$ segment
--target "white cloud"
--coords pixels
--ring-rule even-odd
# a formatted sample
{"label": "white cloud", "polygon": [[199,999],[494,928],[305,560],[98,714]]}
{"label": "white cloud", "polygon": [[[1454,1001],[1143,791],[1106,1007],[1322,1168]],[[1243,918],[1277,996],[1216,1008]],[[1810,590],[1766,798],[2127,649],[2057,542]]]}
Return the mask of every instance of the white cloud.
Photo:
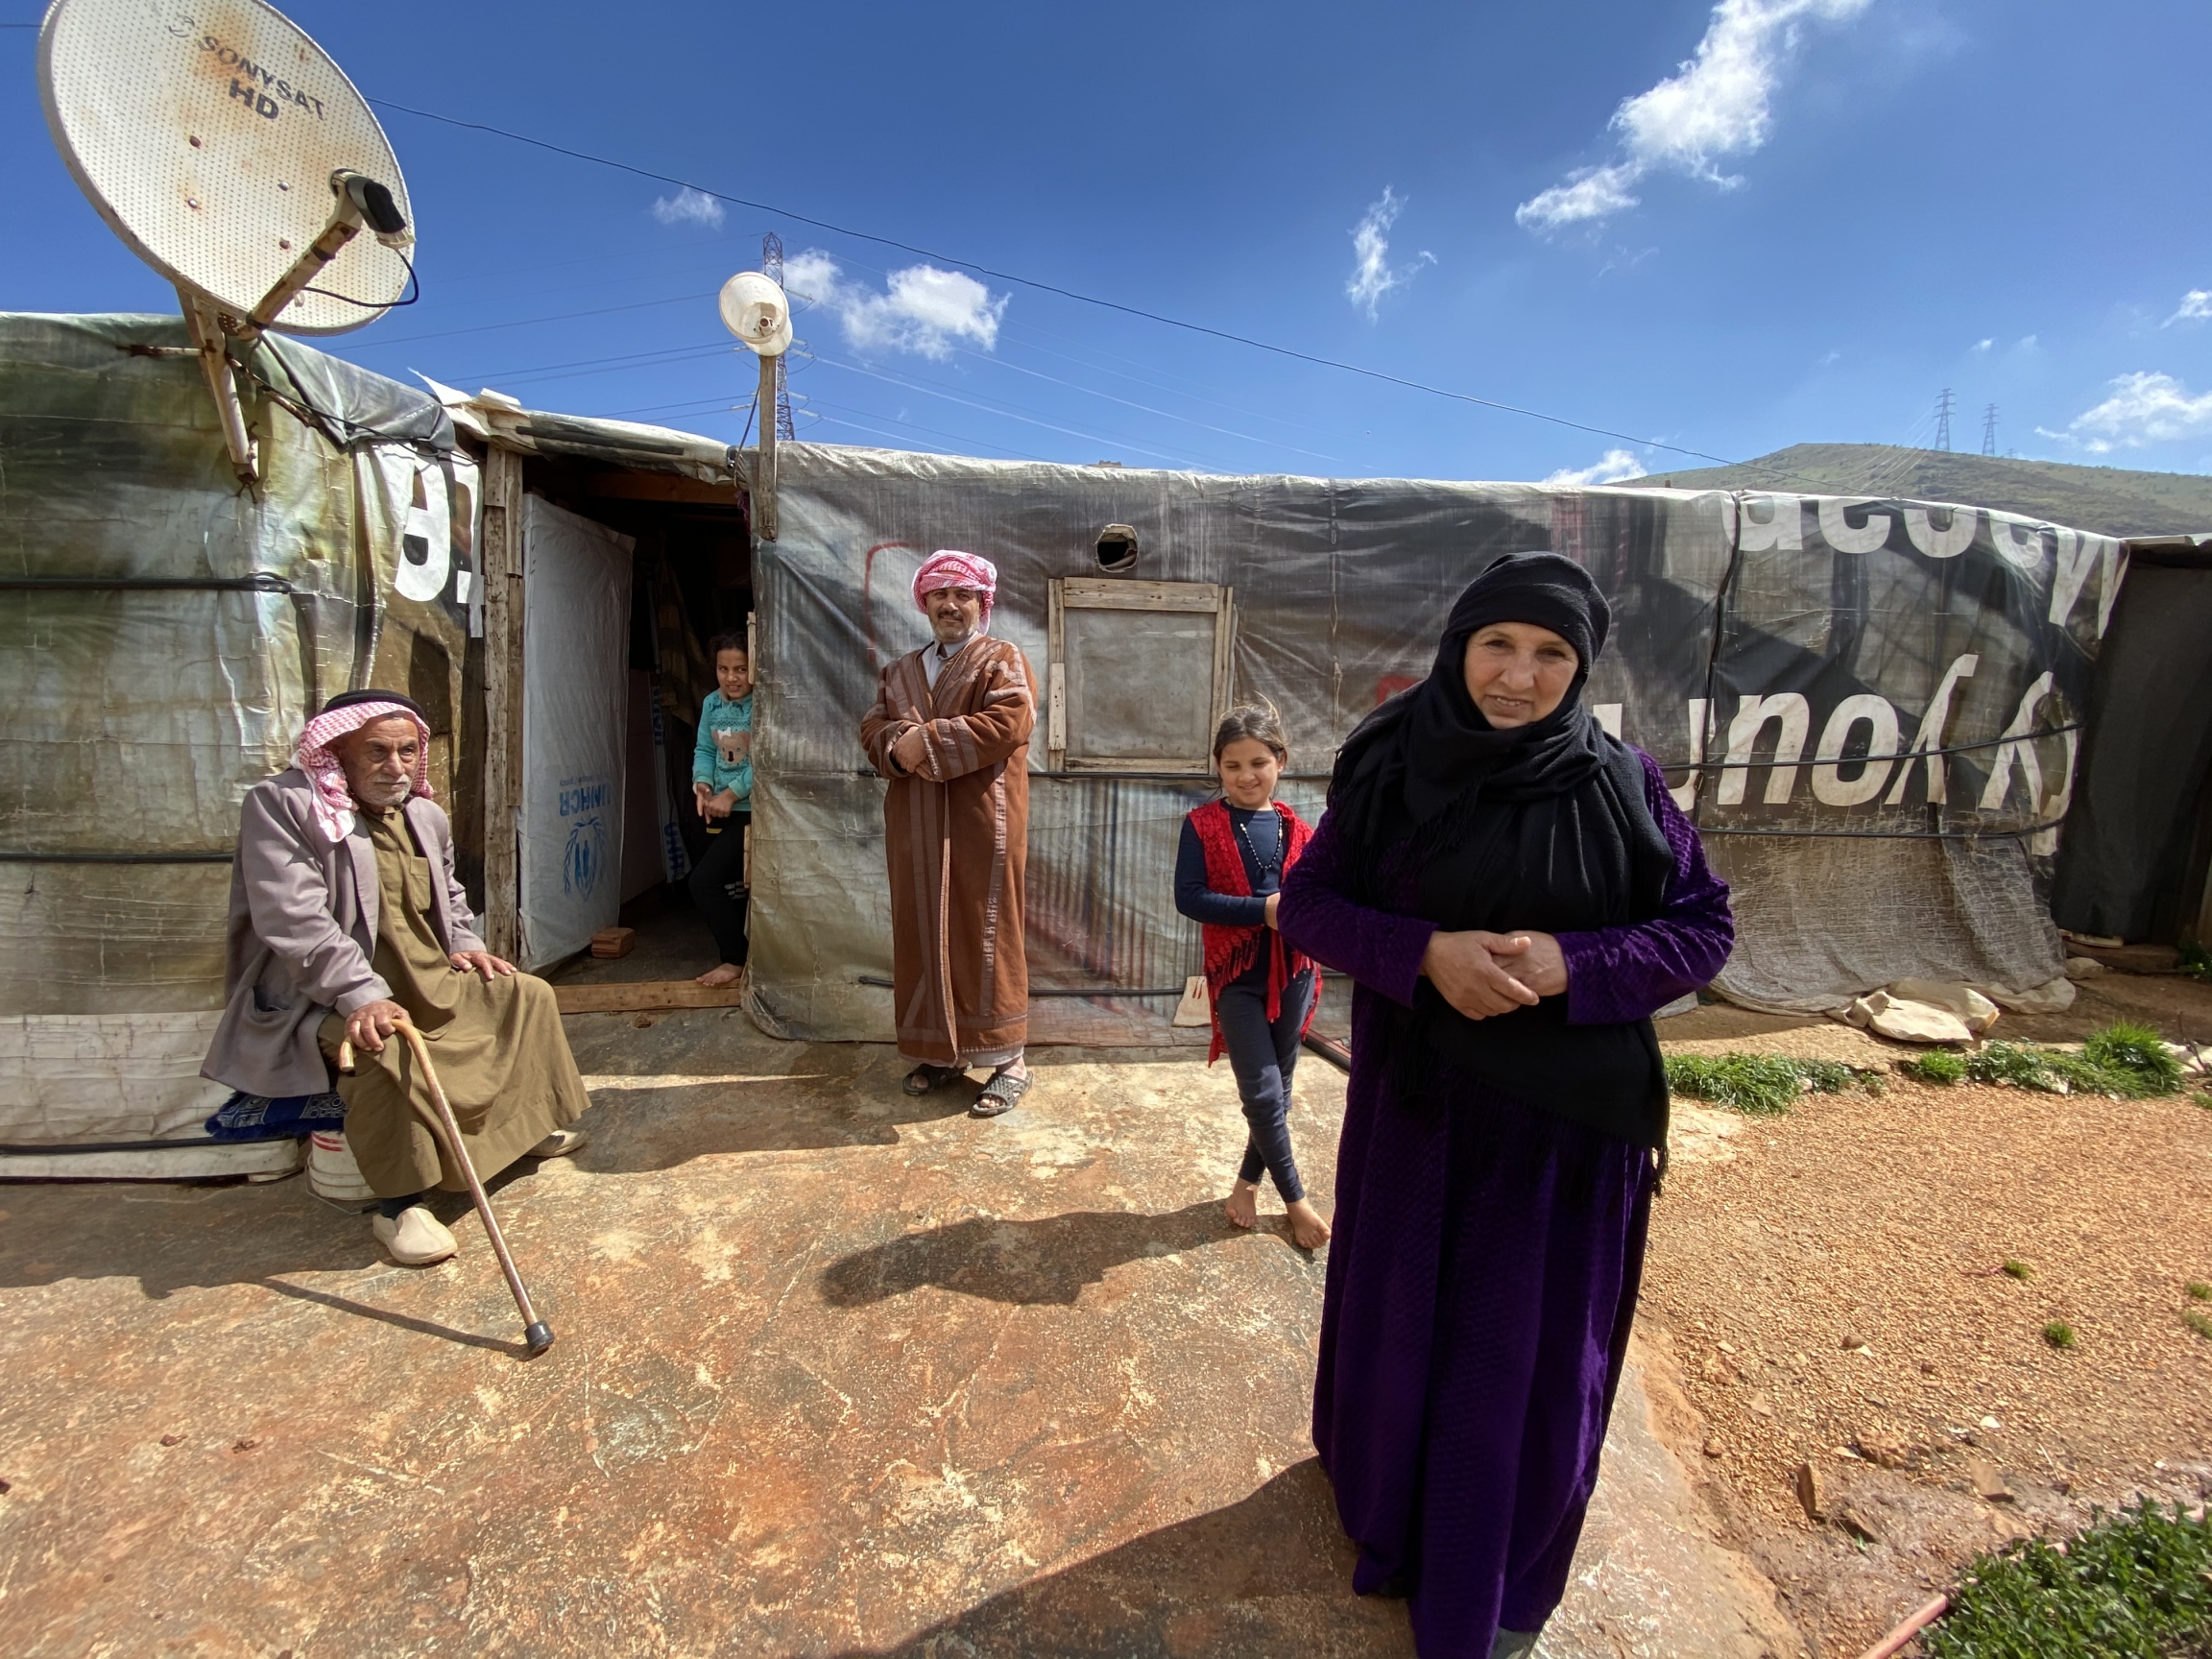
{"label": "white cloud", "polygon": [[1769,100],[1798,41],[1801,20],[1845,21],[1863,12],[1871,0],[1720,0],[1693,59],[1680,64],[1677,74],[1621,103],[1608,125],[1621,135],[1621,158],[1603,165],[1583,168],[1520,205],[1515,220],[1531,230],[1551,231],[1573,224],[1602,219],[1638,204],[1635,187],[1650,173],[1674,171],[1729,189],[1743,181],[1717,169],[1720,157],[1756,151],[1767,140],[1772,123]]}
{"label": "white cloud", "polygon": [[1547,486],[1593,486],[1624,482],[1647,476],[1647,470],[1629,450],[1612,447],[1599,461],[1583,469],[1562,469],[1542,480]]}
{"label": "white cloud", "polygon": [[2187,437],[2212,427],[2212,393],[2192,397],[2183,383],[2162,373],[2136,372],[2114,378],[2107,398],[2075,419],[2062,432],[2037,427],[2040,435],[2073,444],[2092,454],[2106,454],[2117,448],[2140,448]]}
{"label": "white cloud", "polygon": [[1984,338],[1977,342],[1972,349],[1979,353],[1986,353],[1992,349],[1994,343],[1993,338]]}
{"label": "white cloud", "polygon": [[1394,268],[1388,262],[1388,233],[1407,203],[1386,184],[1382,198],[1371,204],[1351,235],[1355,246],[1356,263],[1344,290],[1356,308],[1363,310],[1371,323],[1377,320],[1380,301],[1385,294],[1408,284],[1424,263],[1435,263],[1435,255],[1425,251],[1413,260]]}
{"label": "white cloud", "polygon": [[987,351],[994,349],[999,322],[1011,297],[993,297],[987,287],[965,274],[942,270],[925,263],[891,272],[884,292],[846,279],[830,256],[819,249],[809,249],[785,262],[785,287],[797,298],[812,301],[836,315],[850,347],[861,352],[909,351],[934,359],[948,358],[960,341],[971,342]]}
{"label": "white cloud", "polygon": [[704,192],[687,186],[680,189],[676,197],[656,199],[650,210],[653,216],[664,226],[694,224],[719,229],[725,221],[725,210],[720,200]]}
{"label": "white cloud", "polygon": [[2176,311],[2165,321],[2162,326],[2170,326],[2178,322],[2193,322],[2212,320],[2212,290],[2199,289],[2189,291],[2184,295]]}

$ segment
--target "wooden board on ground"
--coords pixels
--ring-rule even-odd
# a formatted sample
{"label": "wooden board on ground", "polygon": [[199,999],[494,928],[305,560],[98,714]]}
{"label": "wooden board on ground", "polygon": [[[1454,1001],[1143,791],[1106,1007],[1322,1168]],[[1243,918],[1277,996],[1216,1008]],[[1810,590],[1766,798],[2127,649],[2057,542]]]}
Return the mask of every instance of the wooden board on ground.
{"label": "wooden board on ground", "polygon": [[734,1007],[741,1005],[743,992],[740,984],[707,988],[690,980],[647,981],[554,984],[554,989],[562,1015],[609,1012],[640,1012],[689,1009]]}

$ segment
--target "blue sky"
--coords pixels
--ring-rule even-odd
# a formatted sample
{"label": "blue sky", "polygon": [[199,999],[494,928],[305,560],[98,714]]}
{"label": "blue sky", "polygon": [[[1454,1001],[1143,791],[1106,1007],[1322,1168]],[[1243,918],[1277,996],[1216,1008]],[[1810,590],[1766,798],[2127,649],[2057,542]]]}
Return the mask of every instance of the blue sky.
{"label": "blue sky", "polygon": [[[384,5],[288,7],[372,97],[532,135],[950,256],[935,259],[384,108],[417,210],[424,300],[328,347],[376,370],[505,391],[537,407],[661,421],[734,442],[755,377],[715,320],[711,292],[778,230],[803,307],[791,373],[802,436],[823,441],[1221,470],[1508,479],[1701,466],[1655,444],[1743,459],[1798,441],[1931,442],[1937,391],[1955,389],[1954,447],[1979,449],[1985,405],[1999,405],[1998,446],[2029,457],[2212,471],[2212,180],[2199,109],[2212,8],[2133,0],[1763,0],[1525,5],[1036,6]],[[174,309],[173,295],[105,229],[52,151],[36,98],[33,32],[1,30],[0,309]],[[1629,436],[1609,438],[1345,373],[964,271],[956,260]],[[31,4],[0,0],[0,20],[36,21]]]}

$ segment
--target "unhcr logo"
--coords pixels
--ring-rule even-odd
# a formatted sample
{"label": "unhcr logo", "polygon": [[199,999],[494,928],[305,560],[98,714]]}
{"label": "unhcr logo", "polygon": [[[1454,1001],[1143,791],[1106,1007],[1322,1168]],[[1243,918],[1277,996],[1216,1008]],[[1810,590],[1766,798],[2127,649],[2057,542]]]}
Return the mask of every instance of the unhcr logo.
{"label": "unhcr logo", "polygon": [[563,855],[563,892],[576,899],[589,900],[604,880],[610,860],[610,837],[607,815],[613,794],[611,782],[604,778],[585,776],[562,780],[557,794],[559,815],[566,830]]}

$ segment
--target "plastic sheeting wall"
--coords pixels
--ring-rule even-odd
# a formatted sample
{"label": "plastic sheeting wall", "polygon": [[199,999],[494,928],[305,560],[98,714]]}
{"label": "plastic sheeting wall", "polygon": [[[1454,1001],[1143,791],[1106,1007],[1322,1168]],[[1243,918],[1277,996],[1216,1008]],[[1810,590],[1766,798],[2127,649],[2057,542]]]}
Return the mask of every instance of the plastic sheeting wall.
{"label": "plastic sheeting wall", "polygon": [[477,474],[434,401],[286,341],[254,352],[245,407],[261,450],[262,483],[249,492],[229,470],[215,410],[177,317],[0,317],[0,694],[11,718],[0,734],[0,1142],[44,1142],[190,1133],[225,1093],[195,1075],[221,990],[223,935],[238,800],[249,785],[281,767],[312,701],[371,683],[405,688],[431,712],[433,782],[450,809],[473,581]]}
{"label": "plastic sheeting wall", "polygon": [[[1100,576],[1094,548],[1109,522],[1134,526],[1142,552],[1128,582],[1207,582],[1234,589],[1236,695],[1272,699],[1286,716],[1294,774],[1324,775],[1339,741],[1377,701],[1426,673],[1450,599],[1496,555],[1554,549],[1590,567],[1615,603],[1617,634],[1588,690],[1602,719],[1662,760],[1737,889],[1743,941],[1723,986],[1768,1006],[1824,1008],[1910,973],[2027,986],[2058,973],[2057,940],[2036,894],[2036,866],[2065,807],[2091,664],[2125,567],[2118,542],[1967,508],[1791,495],[1204,475],[969,460],[799,445],[780,451],[781,539],[757,560],[761,661],[755,807],[753,1006],[772,1028],[804,1038],[879,1039],[892,1028],[888,992],[859,981],[889,974],[879,782],[866,767],[855,733],[880,664],[927,637],[907,588],[920,558],[940,545],[987,553],[1002,570],[994,632],[1021,645],[1046,683],[1049,579]],[[1196,930],[1172,909],[1170,872],[1182,815],[1212,792],[1203,778],[1048,776],[1043,732],[1032,744],[1028,936],[1034,988],[1167,990],[1198,968]],[[1104,996],[1039,1001],[1036,1031],[1065,1041],[1160,1040],[1172,999]],[[1303,776],[1283,792],[1309,816],[1319,808],[1320,776]],[[1126,671],[1151,685],[1171,678],[1137,652]]]}
{"label": "plastic sheeting wall", "polygon": [[596,929],[614,924],[620,908],[628,699],[627,653],[633,539],[532,495],[525,500],[524,706],[518,905],[522,938],[520,966],[532,970],[584,950]]}

